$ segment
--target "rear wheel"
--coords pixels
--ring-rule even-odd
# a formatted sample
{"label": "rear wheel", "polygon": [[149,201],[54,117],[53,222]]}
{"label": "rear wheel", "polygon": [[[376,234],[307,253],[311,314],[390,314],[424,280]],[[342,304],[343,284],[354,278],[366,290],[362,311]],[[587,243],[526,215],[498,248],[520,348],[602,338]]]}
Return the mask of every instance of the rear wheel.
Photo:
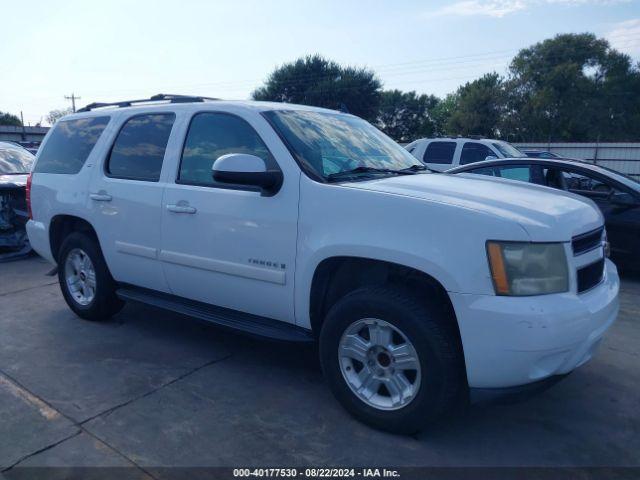
{"label": "rear wheel", "polygon": [[333,306],[325,319],[320,336],[320,353],[323,370],[333,392],[342,405],[357,418],[374,427],[398,433],[415,433],[455,404],[464,385],[462,355],[457,338],[450,323],[439,306],[426,303],[409,292],[389,286],[363,288],[346,295]]}
{"label": "rear wheel", "polygon": [[63,241],[58,258],[58,276],[61,289],[66,302],[77,315],[87,320],[103,320],[110,317],[121,309],[124,304],[115,294],[115,283],[109,272],[97,242],[92,236],[79,232],[73,232]]}

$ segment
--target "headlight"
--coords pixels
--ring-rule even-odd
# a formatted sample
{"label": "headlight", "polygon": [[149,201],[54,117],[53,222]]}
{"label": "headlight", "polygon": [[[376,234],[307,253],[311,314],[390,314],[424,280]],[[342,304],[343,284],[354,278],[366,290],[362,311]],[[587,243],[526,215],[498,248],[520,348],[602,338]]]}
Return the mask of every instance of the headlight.
{"label": "headlight", "polygon": [[488,241],[487,246],[487,252],[495,290],[497,295],[525,296],[565,292],[569,289],[568,269],[564,246],[560,243],[533,243]]}

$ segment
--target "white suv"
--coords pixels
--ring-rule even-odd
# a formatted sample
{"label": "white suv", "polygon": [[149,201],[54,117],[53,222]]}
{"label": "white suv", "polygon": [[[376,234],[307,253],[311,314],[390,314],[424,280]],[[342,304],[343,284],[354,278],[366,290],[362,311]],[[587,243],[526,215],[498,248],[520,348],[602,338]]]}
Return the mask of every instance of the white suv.
{"label": "white suv", "polygon": [[528,156],[506,141],[481,138],[469,138],[453,137],[451,138],[423,138],[406,145],[406,149],[433,171],[441,172],[454,167],[491,159],[528,157]]}
{"label": "white suv", "polygon": [[487,178],[429,174],[408,152],[360,118],[328,110],[276,103],[210,101],[198,98],[160,96],[149,102],[92,105],[55,123],[41,147],[29,184],[30,218],[27,229],[34,249],[57,266],[61,290],[70,308],[84,319],[103,320],[118,312],[126,300],[143,302],[256,335],[291,341],[318,341],[323,371],[336,397],[356,417],[376,427],[398,432],[414,432],[461,399],[550,382],[586,362],[617,315],[619,282],[616,268],[604,255],[603,217],[590,201],[543,187]]}

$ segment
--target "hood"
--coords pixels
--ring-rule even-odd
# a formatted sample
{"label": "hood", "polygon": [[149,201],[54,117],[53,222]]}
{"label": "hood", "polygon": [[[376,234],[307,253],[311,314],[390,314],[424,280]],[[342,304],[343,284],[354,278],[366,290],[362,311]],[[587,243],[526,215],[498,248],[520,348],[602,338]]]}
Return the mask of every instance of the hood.
{"label": "hood", "polygon": [[419,174],[417,175],[397,176],[367,181],[347,183],[343,185],[353,188],[403,196],[457,206],[519,223],[529,235],[532,241],[568,241],[574,236],[600,227],[604,223],[602,215],[596,205],[590,200],[571,193],[522,182],[471,174]]}

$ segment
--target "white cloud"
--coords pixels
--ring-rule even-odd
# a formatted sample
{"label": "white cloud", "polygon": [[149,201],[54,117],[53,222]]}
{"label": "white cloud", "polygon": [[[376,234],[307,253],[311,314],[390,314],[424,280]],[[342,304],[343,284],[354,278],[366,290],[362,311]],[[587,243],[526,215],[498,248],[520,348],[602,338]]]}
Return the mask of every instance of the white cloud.
{"label": "white cloud", "polygon": [[631,0],[463,0],[443,6],[435,10],[425,12],[426,17],[451,16],[485,16],[497,18],[501,18],[510,14],[521,11],[536,5],[547,4],[574,6],[589,5],[609,5],[619,3],[627,3]]}
{"label": "white cloud", "polygon": [[623,3],[628,3],[632,0],[545,0],[546,3],[555,4],[577,5],[575,6],[592,4],[593,5],[611,5]]}
{"label": "white cloud", "polygon": [[486,16],[500,18],[504,16],[526,8],[526,4],[525,0],[495,0],[491,1],[471,0],[464,0],[448,5],[446,5],[436,10],[427,13],[426,15],[431,17],[436,16]]}
{"label": "white cloud", "polygon": [[612,30],[604,36],[615,49],[628,54],[637,59],[640,55],[640,18],[624,21],[614,25]]}

